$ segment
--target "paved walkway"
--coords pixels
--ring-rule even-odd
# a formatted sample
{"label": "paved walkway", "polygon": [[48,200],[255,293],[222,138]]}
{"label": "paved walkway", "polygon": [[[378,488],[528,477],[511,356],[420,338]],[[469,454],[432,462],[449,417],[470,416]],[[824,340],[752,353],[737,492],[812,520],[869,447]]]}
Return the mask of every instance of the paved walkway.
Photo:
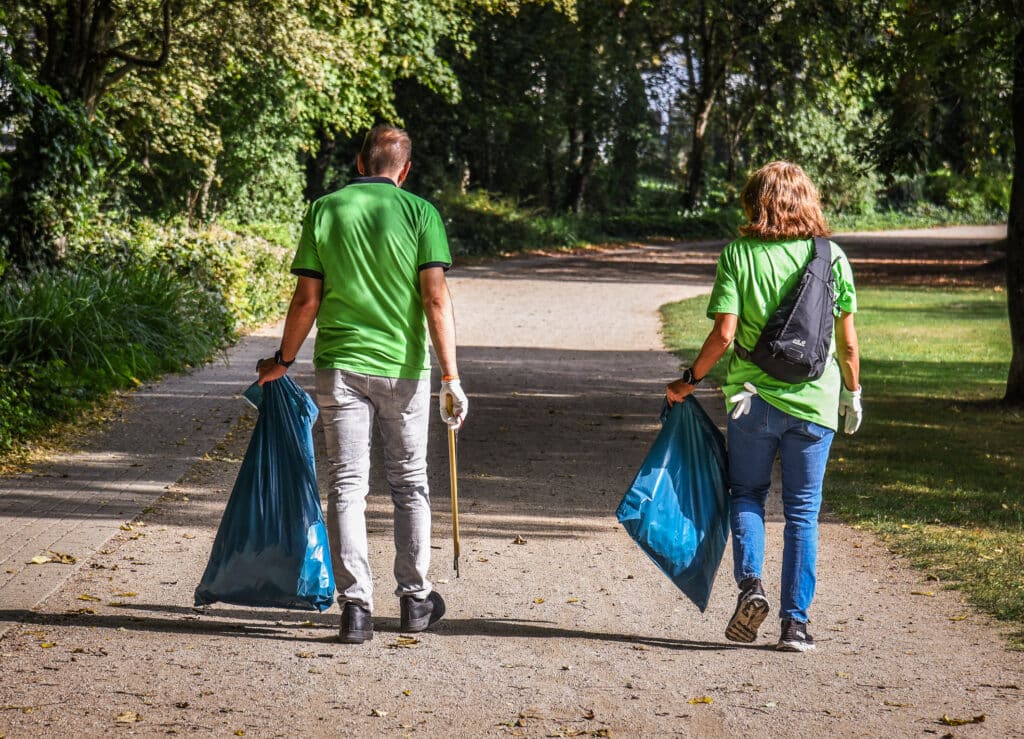
{"label": "paved walkway", "polygon": [[[82,451],[28,476],[1,483],[0,528],[6,578],[0,585],[0,660],[0,737],[181,733],[193,735],[419,736],[822,736],[910,736],[947,733],[942,717],[986,720],[952,729],[959,736],[1022,736],[1024,668],[1018,655],[1005,652],[998,628],[859,532],[826,520],[822,530],[819,591],[812,614],[819,650],[811,655],[784,655],[769,649],[779,626],[767,622],[759,644],[739,649],[721,636],[734,600],[728,551],[708,611],[699,614],[635,547],[614,520],[614,509],[656,432],[661,388],[679,364],[661,349],[657,305],[708,290],[717,244],[615,249],[592,255],[523,259],[459,270],[451,279],[459,317],[461,370],[473,402],[470,421],[460,436],[461,578],[452,576],[444,431],[434,425],[430,455],[435,521],[433,579],[449,602],[448,616],[436,629],[409,641],[399,634],[391,574],[390,502],[376,484],[367,511],[378,604],[375,641],[356,647],[336,643],[337,609],[322,614],[219,606],[196,614],[191,601],[254,417],[236,397],[251,379],[254,360],[276,347],[276,336],[252,338],[232,352],[230,366],[215,365],[186,377],[172,378],[134,394],[120,419]],[[771,512],[766,582],[778,579],[781,523]],[[76,555],[76,565],[25,565],[47,549]],[[312,374],[305,353],[293,374],[307,388]],[[721,401],[704,390],[704,406],[722,421]]]}

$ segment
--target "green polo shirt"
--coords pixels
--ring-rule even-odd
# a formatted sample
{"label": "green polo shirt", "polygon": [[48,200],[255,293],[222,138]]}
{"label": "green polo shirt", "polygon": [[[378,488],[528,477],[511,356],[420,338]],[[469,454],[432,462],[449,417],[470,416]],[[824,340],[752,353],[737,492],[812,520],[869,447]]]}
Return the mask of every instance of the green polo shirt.
{"label": "green polo shirt", "polygon": [[[720,313],[736,314],[739,320],[735,339],[739,344],[750,349],[756,345],[760,332],[783,298],[798,282],[813,253],[813,239],[769,242],[750,237],[743,237],[727,245],[719,258],[716,279],[707,310],[709,319]],[[726,399],[742,390],[745,382],[753,384],[767,403],[793,416],[836,430],[838,423],[838,398],[842,380],[835,354],[834,332],[830,360],[822,377],[813,381],[791,385],[771,377],[754,364],[733,354],[729,362],[726,382],[723,387]],[[847,257],[836,244],[830,243],[836,294],[836,316],[841,312],[855,313],[857,309],[853,276]],[[726,402],[730,412],[733,404]]]}
{"label": "green polo shirt", "polygon": [[427,201],[401,189],[385,177],[368,177],[354,180],[351,184],[312,203],[305,217],[298,248],[291,267],[293,274],[323,279],[322,301],[317,316],[317,334],[314,352],[314,367],[341,369],[372,375],[408,379],[429,378],[430,366],[425,318],[419,286],[419,271],[431,267],[450,268],[451,256],[443,223],[436,209]]}

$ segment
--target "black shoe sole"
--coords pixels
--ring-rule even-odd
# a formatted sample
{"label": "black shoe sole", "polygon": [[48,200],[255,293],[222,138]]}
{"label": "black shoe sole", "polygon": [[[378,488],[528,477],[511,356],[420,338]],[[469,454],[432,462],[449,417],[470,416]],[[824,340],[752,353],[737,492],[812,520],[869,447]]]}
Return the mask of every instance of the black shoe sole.
{"label": "black shoe sole", "polygon": [[348,632],[341,632],[339,635],[338,641],[342,643],[353,644],[359,644],[373,639],[373,631],[350,631]]}
{"label": "black shoe sole", "polygon": [[751,643],[756,640],[758,630],[770,611],[770,606],[766,598],[762,596],[754,595],[738,604],[736,610],[726,628],[725,635],[728,640],[743,643]]}

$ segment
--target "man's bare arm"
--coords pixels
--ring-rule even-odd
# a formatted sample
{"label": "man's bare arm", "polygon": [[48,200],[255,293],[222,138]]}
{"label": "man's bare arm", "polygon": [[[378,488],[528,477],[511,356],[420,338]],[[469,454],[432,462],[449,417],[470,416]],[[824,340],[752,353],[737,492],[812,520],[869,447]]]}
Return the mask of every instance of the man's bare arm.
{"label": "man's bare arm", "polygon": [[[284,361],[293,361],[315,322],[322,298],[323,280],[300,275],[288,311],[280,347],[281,357]],[[258,380],[259,384],[278,379],[286,373],[287,368],[279,364],[271,357],[260,361],[258,367],[259,375]]]}
{"label": "man's bare arm", "polygon": [[445,276],[444,269],[440,267],[430,267],[420,271],[419,277],[422,302],[431,339],[443,376],[455,378],[459,376],[456,355],[456,340],[454,310],[450,292]]}

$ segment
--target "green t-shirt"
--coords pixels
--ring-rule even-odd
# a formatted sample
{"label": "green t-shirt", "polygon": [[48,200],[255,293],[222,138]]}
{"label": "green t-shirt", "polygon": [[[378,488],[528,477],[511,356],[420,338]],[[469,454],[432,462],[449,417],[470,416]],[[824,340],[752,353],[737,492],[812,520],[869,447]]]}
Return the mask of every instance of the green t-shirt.
{"label": "green t-shirt", "polygon": [[[709,319],[720,313],[736,314],[739,318],[735,339],[741,346],[753,350],[764,325],[786,295],[798,282],[813,253],[813,239],[769,242],[750,237],[743,237],[727,245],[719,258],[716,279],[707,310]],[[834,332],[830,360],[822,377],[814,381],[791,385],[771,377],[751,362],[732,355],[723,389],[726,399],[743,390],[743,382],[751,382],[766,402],[788,414],[836,430],[838,423],[838,398],[842,380],[835,354]],[[836,313],[856,313],[856,296],[852,273],[847,257],[837,245],[832,242],[831,247],[836,294]]]}
{"label": "green t-shirt", "polygon": [[323,279],[323,295],[317,318],[314,364],[317,368],[342,369],[371,375],[409,379],[428,378],[430,369],[425,318],[419,284],[419,270],[430,267],[450,267],[451,257],[443,223],[436,209],[428,202],[395,186],[388,178],[370,177],[354,180],[351,184],[312,203],[305,217],[298,248],[290,269],[295,274]]}

